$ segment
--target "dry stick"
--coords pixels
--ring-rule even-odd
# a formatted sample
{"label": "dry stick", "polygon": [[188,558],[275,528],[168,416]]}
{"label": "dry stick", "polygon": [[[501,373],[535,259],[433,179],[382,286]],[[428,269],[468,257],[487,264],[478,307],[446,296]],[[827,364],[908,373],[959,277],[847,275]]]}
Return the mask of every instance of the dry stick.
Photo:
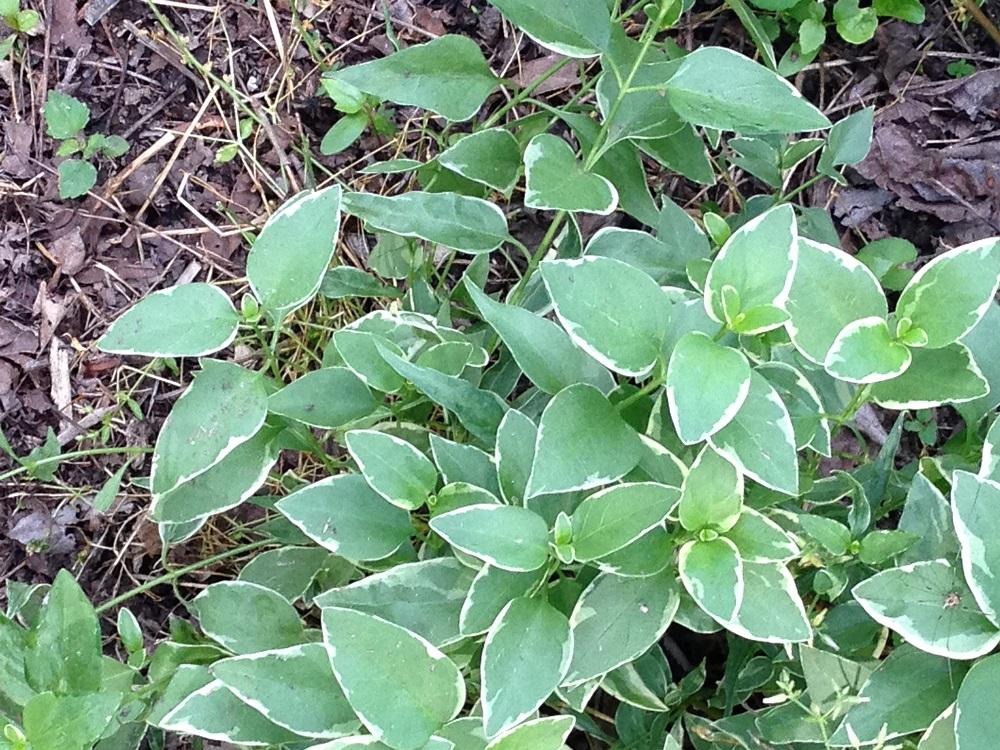
{"label": "dry stick", "polygon": [[999,47],[1000,45],[1000,30],[976,3],[975,0],[960,0],[962,7],[968,11],[973,18],[986,32]]}

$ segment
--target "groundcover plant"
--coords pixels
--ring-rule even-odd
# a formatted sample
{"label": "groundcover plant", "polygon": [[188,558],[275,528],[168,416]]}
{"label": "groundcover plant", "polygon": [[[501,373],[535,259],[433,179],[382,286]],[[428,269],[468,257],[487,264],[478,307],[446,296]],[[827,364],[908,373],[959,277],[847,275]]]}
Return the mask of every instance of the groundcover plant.
{"label": "groundcover plant", "polygon": [[[195,535],[208,517],[250,502],[268,511],[242,544],[94,607],[65,570],[50,587],[10,586],[10,610],[0,621],[0,747],[11,750],[159,749],[171,733],[235,745],[326,750],[560,750],[563,746],[647,750],[865,747],[994,750],[1000,731],[1000,508],[999,345],[1000,240],[986,239],[942,252],[910,275],[891,262],[865,264],[842,250],[820,212],[795,206],[787,178],[806,158],[817,155],[818,180],[862,159],[870,143],[873,113],[866,109],[832,124],[777,73],[726,48],[703,47],[686,54],[662,37],[682,11],[675,1],[610,13],[604,0],[490,0],[511,23],[585,73],[570,105],[511,120],[512,105],[530,100],[530,86],[487,115],[479,110],[501,85],[473,41],[452,35],[331,74],[329,89],[343,99],[386,101],[436,114],[440,153],[430,162],[382,162],[371,172],[420,172],[423,189],[388,196],[331,186],[302,193],[277,210],[255,238],[246,268],[250,287],[238,310],[218,287],[196,282],[150,295],[119,318],[98,343],[105,352],[177,360],[194,375],[157,437],[148,484],[151,514],[168,546]],[[695,179],[713,169],[708,152],[725,141],[735,162],[775,190],[745,201],[739,214],[693,216],[647,187],[639,152]],[[150,653],[128,599],[219,560],[249,555],[237,578],[208,584]],[[368,311],[343,325],[320,321],[324,343],[294,380],[282,378],[287,325],[319,296],[363,303]],[[952,404],[966,426],[941,449],[901,468],[894,461],[910,412]],[[829,469],[837,438],[869,404],[901,414],[880,446]],[[370,266],[402,286],[334,261],[341,221],[356,221],[377,239]],[[578,219],[619,211],[646,229],[604,228],[583,241]],[[510,220],[527,209],[547,219],[549,231],[526,248]],[[104,655],[99,617],[116,610],[122,662]],[[222,353],[238,340],[257,347],[258,359],[245,367]],[[300,466],[268,483],[282,451]],[[645,15],[640,38],[627,38],[620,21]],[[496,267],[517,278],[497,285]]]}

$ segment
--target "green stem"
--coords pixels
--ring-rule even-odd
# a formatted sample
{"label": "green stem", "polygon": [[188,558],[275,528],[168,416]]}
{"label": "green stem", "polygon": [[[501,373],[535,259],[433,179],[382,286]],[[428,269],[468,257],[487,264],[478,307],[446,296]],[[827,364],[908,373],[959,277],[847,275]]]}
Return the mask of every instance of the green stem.
{"label": "green stem", "polygon": [[640,389],[616,404],[616,408],[619,412],[624,410],[633,403],[652,393],[662,386],[665,382],[665,377],[657,377],[652,379]]}
{"label": "green stem", "polygon": [[525,292],[527,283],[553,242],[560,227],[568,213],[564,211],[559,211],[554,218],[538,247],[522,277],[511,293],[510,304],[517,306],[521,301]]}
{"label": "green stem", "polygon": [[789,193],[779,197],[778,203],[788,202],[807,189],[825,178],[826,175],[819,174],[811,178]]}
{"label": "green stem", "polygon": [[657,31],[666,17],[670,4],[662,3],[656,18],[652,23],[647,23],[643,31],[640,50],[625,79],[619,87],[619,91],[606,116],[585,163],[585,169],[590,170],[603,154],[611,124],[622,104],[626,95],[654,40]]}
{"label": "green stem", "polygon": [[501,120],[505,114],[528,98],[545,82],[567,65],[572,62],[572,58],[564,58],[548,69],[526,86],[519,91],[503,106],[485,120],[479,129],[486,129],[491,127]]}
{"label": "green stem", "polygon": [[220,561],[246,553],[274,543],[272,539],[265,539],[239,546],[160,576],[130,590],[104,603],[96,608],[98,616],[134,597],[160,585],[171,582],[187,574],[209,566]]}
{"label": "green stem", "polygon": [[99,448],[74,451],[47,458],[37,460],[0,474],[0,481],[6,480],[23,473],[32,471],[41,466],[86,457],[103,455],[151,453],[154,449],[146,447],[118,447],[114,448]]}

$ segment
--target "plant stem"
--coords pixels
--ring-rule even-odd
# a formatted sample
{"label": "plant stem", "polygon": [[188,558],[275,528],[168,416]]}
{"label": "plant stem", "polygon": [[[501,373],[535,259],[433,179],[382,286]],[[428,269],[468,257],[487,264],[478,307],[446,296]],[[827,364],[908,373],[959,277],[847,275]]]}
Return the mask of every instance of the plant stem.
{"label": "plant stem", "polygon": [[47,458],[37,460],[0,474],[0,482],[18,475],[52,463],[59,463],[63,461],[102,455],[151,453],[154,449],[145,447],[117,447],[113,448],[98,448],[74,451]]}
{"label": "plant stem", "polygon": [[220,561],[246,553],[274,543],[272,539],[265,539],[239,546],[160,576],[130,590],[102,604],[95,609],[99,615],[117,606],[134,597],[160,585],[171,582],[187,574],[209,566]]}
{"label": "plant stem", "polygon": [[626,77],[621,83],[618,94],[608,112],[588,156],[584,166],[585,170],[590,170],[603,154],[610,126],[629,91],[632,82],[643,62],[654,40],[657,31],[666,17],[669,7],[668,3],[662,3],[656,18],[643,29],[641,48]]}
{"label": "plant stem", "polygon": [[518,91],[508,102],[486,119],[478,129],[486,129],[491,127],[501,120],[505,114],[529,97],[546,81],[567,65],[572,62],[573,58],[564,58],[553,65],[526,86]]}
{"label": "plant stem", "polygon": [[521,302],[526,289],[527,283],[541,261],[544,257],[555,238],[559,228],[568,214],[564,211],[559,211],[554,218],[535,253],[531,258],[524,274],[512,292],[510,298],[510,304],[517,305]]}
{"label": "plant stem", "polygon": [[788,202],[801,193],[826,177],[826,175],[819,174],[811,178],[789,193],[779,197],[778,203]]}

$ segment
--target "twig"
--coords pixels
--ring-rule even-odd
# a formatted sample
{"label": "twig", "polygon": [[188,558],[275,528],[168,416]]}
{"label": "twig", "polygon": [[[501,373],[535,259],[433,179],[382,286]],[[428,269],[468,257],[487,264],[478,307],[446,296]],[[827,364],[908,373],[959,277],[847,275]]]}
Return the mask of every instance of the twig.
{"label": "twig", "polygon": [[980,7],[976,4],[975,0],[960,0],[961,5],[986,32],[993,40],[1000,48],[1000,30],[990,19]]}

